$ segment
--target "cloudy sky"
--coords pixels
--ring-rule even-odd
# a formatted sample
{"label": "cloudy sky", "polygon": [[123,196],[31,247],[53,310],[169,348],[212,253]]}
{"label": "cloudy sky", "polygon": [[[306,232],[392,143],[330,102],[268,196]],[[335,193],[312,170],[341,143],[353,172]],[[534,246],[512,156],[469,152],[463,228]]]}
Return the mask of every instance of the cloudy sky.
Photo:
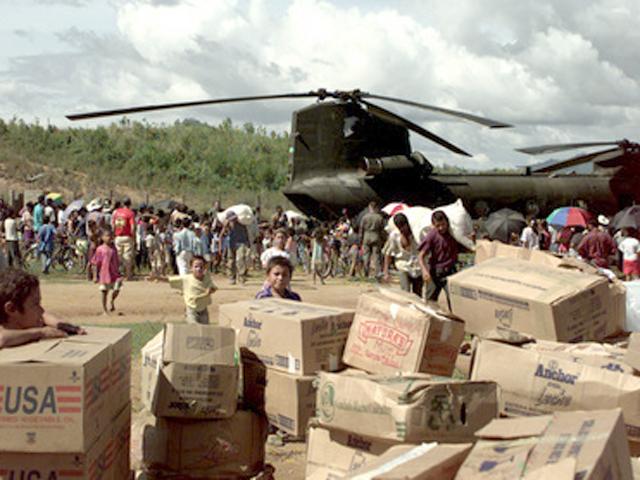
{"label": "cloudy sky", "polygon": [[[363,90],[471,112],[515,124],[517,129],[492,130],[472,124],[431,116],[422,110],[390,104],[383,105],[438,133],[475,156],[468,160],[450,154],[445,150],[412,135],[413,148],[421,150],[435,163],[456,163],[479,169],[538,161],[512,150],[518,146],[575,141],[638,139],[637,127],[640,122],[640,30],[636,27],[640,12],[639,0],[201,0],[0,0],[0,117],[69,125],[63,114],[151,103],[286,92],[304,92],[318,88]],[[215,123],[228,116],[238,125],[248,121],[278,130],[287,130],[291,111],[308,103],[298,100],[211,107],[133,116],[157,123],[183,118],[196,118]],[[80,125],[94,127],[97,121],[86,121]]]}

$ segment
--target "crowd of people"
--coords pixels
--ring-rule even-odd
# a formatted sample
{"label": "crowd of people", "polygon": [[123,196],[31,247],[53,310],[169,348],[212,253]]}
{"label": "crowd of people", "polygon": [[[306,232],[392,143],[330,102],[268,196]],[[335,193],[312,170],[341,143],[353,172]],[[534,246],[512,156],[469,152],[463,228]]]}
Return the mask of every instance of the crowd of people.
{"label": "crowd of people", "polygon": [[[330,223],[323,223],[277,208],[271,217],[264,218],[258,206],[242,219],[233,209],[224,210],[218,201],[208,211],[199,213],[183,204],[176,204],[166,211],[142,204],[134,208],[129,197],[116,201],[95,199],[86,205],[79,203],[69,206],[42,195],[37,201],[16,209],[0,201],[0,220],[3,257],[0,262],[15,268],[27,267],[27,258],[39,258],[42,274],[48,274],[60,250],[73,253],[74,262],[89,280],[100,284],[103,311],[108,314],[116,309],[115,303],[124,281],[140,278],[157,281],[194,276],[191,282],[182,282],[179,287],[185,292],[186,316],[193,321],[206,322],[205,311],[215,287],[209,276],[214,273],[227,275],[231,284],[244,284],[251,270],[266,272],[264,284],[256,297],[277,296],[292,299],[301,299],[290,287],[290,280],[296,268],[312,275],[313,281],[324,282],[327,275],[371,277],[381,282],[390,282],[392,267],[397,272],[401,288],[435,301],[446,284],[446,278],[456,271],[461,247],[452,236],[448,218],[444,212],[436,210],[432,216],[432,227],[423,238],[416,238],[404,213],[395,214],[391,222],[373,201],[365,211],[352,218],[345,209],[339,219]],[[579,256],[600,268],[618,267],[628,280],[640,277],[639,242],[631,229],[609,232],[605,216],[589,221],[587,228],[571,227],[554,229],[543,220],[532,219],[521,232],[512,234],[511,243],[527,248]],[[485,238],[480,221],[473,233],[478,238]]]}
{"label": "crowd of people", "polygon": [[510,244],[530,249],[546,250],[559,255],[578,257],[598,268],[612,271],[617,270],[623,274],[625,280],[635,280],[640,278],[640,242],[637,230],[629,227],[618,229],[613,228],[609,218],[603,215],[588,219],[586,227],[580,226],[552,227],[544,220],[531,219],[520,234],[513,233]]}

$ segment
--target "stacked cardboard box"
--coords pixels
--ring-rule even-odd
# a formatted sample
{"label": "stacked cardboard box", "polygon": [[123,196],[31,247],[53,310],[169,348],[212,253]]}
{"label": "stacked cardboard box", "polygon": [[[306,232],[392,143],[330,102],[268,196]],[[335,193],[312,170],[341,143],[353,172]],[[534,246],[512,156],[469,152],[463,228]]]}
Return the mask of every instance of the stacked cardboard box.
{"label": "stacked cardboard box", "polygon": [[[510,416],[527,416],[542,415],[559,411],[586,410],[608,408],[622,408],[629,439],[635,442],[640,441],[640,378],[632,373],[633,367],[623,359],[581,352],[569,345],[559,345],[554,348],[549,343],[543,343],[540,347],[530,346],[523,348],[480,339],[475,350],[471,376],[473,380],[491,379],[497,381],[501,389],[500,409],[502,414]],[[510,369],[504,369],[505,361],[510,365]],[[612,349],[602,347],[601,353]]]}
{"label": "stacked cardboard box", "polygon": [[234,329],[215,326],[190,324],[169,324],[142,349],[142,399],[150,414],[147,424],[143,427],[142,452],[142,464],[149,478],[161,478],[177,476],[183,479],[210,478],[250,478],[264,469],[266,421],[262,414],[237,409],[238,371]]}
{"label": "stacked cardboard box", "polygon": [[277,299],[263,299],[226,304],[220,307],[220,324],[232,327],[236,332],[243,365],[243,399],[247,405],[260,411],[265,411],[270,423],[282,431],[294,437],[305,437],[308,422],[315,412],[315,399],[314,374],[319,371],[334,371],[344,367],[341,360],[347,336],[353,319],[353,311],[343,309]]}
{"label": "stacked cardboard box", "polygon": [[86,335],[38,342],[19,347],[0,350],[0,475],[9,478],[85,478],[120,479],[129,477],[129,438],[131,411],[129,392],[130,380],[131,335],[129,330],[91,327]]}
{"label": "stacked cardboard box", "polygon": [[464,320],[467,332],[475,335],[484,336],[501,332],[525,334],[537,339],[570,342],[601,340],[606,336],[611,317],[609,283],[605,277],[587,274],[574,270],[547,266],[529,261],[504,257],[495,257],[453,275],[448,280],[452,312]]}
{"label": "stacked cardboard box", "polygon": [[607,410],[579,411],[558,413],[553,415],[519,419],[501,419],[495,420],[477,433],[479,439],[458,471],[456,480],[507,479],[545,480],[550,479],[579,479],[584,480],[633,479],[629,452],[625,439],[622,412],[618,409]]}
{"label": "stacked cardboard box", "polygon": [[[468,451],[475,432],[498,415],[497,385],[493,382],[467,382],[445,377],[453,373],[458,350],[464,338],[464,324],[459,320],[423,303],[420,298],[403,292],[381,289],[360,296],[344,353],[344,363],[356,368],[339,373],[319,372],[315,419],[309,433],[307,456],[306,477],[321,480],[339,478],[374,478],[369,475],[390,462],[394,465],[409,462],[400,469],[402,476],[409,471],[419,476],[409,478],[452,478]],[[424,442],[441,442],[429,446],[429,451],[416,445]],[[362,477],[355,476],[363,468]]]}
{"label": "stacked cardboard box", "polygon": [[[499,330],[526,333],[533,329],[522,312],[522,305],[530,305],[530,315],[537,315],[547,332],[538,335],[532,333],[535,338],[543,340],[556,340],[569,342],[595,340],[616,335],[624,331],[626,312],[626,288],[622,282],[600,275],[595,267],[574,258],[558,257],[550,253],[507,245],[500,242],[479,241],[476,246],[475,262],[477,266],[496,258],[506,259],[507,263],[499,267],[499,271],[491,283],[484,281],[495,274],[489,266],[489,272],[483,271],[451,277],[454,285],[461,277],[465,280],[460,286],[468,290],[453,288],[452,306],[469,325],[469,331],[481,335],[488,329],[495,328]],[[561,276],[567,271],[585,274],[581,281],[575,276]],[[590,308],[583,307],[587,296],[594,302]],[[473,311],[466,308],[475,305],[482,306],[483,311]],[[453,295],[467,299],[461,303]],[[473,304],[468,300],[473,297],[476,292]],[[574,302],[574,308],[565,309]],[[477,317],[484,317],[481,321],[475,321]],[[515,260],[515,264],[510,264],[508,260]],[[604,328],[600,327],[604,316]],[[526,330],[518,329],[522,324]],[[563,287],[563,281],[569,282]],[[602,287],[603,279],[606,290]]]}

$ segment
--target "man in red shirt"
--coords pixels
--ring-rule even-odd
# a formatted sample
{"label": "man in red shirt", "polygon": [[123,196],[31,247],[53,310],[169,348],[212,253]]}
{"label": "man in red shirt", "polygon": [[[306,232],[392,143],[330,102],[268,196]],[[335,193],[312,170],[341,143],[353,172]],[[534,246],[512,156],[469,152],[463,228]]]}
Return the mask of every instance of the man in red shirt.
{"label": "man in red shirt", "polygon": [[132,280],[132,269],[135,246],[135,214],[130,208],[131,204],[131,200],[126,196],[123,201],[123,206],[115,210],[112,215],[112,226],[115,237],[115,244],[120,260],[125,264],[126,280]]}
{"label": "man in red shirt", "polygon": [[456,265],[458,257],[458,245],[455,239],[451,235],[449,227],[449,220],[446,214],[441,211],[435,211],[432,216],[432,223],[433,227],[428,233],[421,243],[419,247],[420,252],[418,258],[426,287],[426,300],[437,301],[440,292],[444,289],[448,299],[448,293],[446,289],[447,277],[456,272]]}
{"label": "man in red shirt", "polygon": [[598,224],[595,219],[591,219],[588,223],[589,232],[583,238],[577,248],[578,253],[587,261],[600,268],[610,268],[610,258],[617,256],[617,247],[614,240],[606,231],[602,231],[598,229]]}

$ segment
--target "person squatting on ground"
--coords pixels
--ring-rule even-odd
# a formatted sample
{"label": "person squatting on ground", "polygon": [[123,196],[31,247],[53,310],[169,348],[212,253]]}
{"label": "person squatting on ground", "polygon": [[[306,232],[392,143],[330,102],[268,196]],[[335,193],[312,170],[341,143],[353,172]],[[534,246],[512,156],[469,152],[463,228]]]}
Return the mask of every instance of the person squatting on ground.
{"label": "person squatting on ground", "polygon": [[256,299],[270,298],[274,297],[297,301],[301,301],[300,295],[290,289],[290,284],[293,272],[293,267],[289,260],[282,256],[274,256],[269,261],[266,268],[266,278],[262,288],[255,296]]}
{"label": "person squatting on ground", "polygon": [[69,334],[82,334],[86,333],[82,328],[62,322],[54,316],[45,312],[41,304],[39,281],[36,276],[19,269],[9,269],[0,276],[0,349],[17,346],[43,339],[65,337]]}
{"label": "person squatting on ground", "polygon": [[[90,263],[96,267],[96,281],[102,294],[102,301],[103,313],[107,315],[111,312],[115,311],[115,300],[119,295],[122,285],[122,279],[119,272],[119,266],[120,266],[118,253],[114,244],[112,231],[108,230],[104,230],[101,235],[102,243],[96,250]],[[112,292],[109,310],[107,308],[108,294],[111,290]]]}
{"label": "person squatting on ground", "polygon": [[383,278],[387,283],[391,279],[389,271],[392,258],[395,259],[395,266],[399,273],[400,287],[405,291],[411,292],[422,297],[422,291],[424,283],[421,268],[418,259],[419,252],[417,243],[412,233],[407,217],[402,213],[398,213],[393,218],[394,223],[398,230],[394,231],[390,234],[383,250],[384,257]]}
{"label": "person squatting on ground", "polygon": [[448,292],[446,288],[447,277],[456,272],[456,265],[458,258],[458,246],[450,231],[449,219],[443,211],[435,211],[432,216],[432,222],[433,226],[422,241],[419,247],[420,252],[418,257],[424,281],[427,286],[425,295],[427,300],[437,301],[440,293],[444,288],[449,302]]}
{"label": "person squatting on ground", "polygon": [[212,280],[207,268],[205,259],[199,255],[194,255],[191,259],[191,272],[185,275],[169,277],[169,283],[172,288],[181,289],[186,309],[186,323],[210,324],[208,307],[211,303],[211,296],[217,289]]}

